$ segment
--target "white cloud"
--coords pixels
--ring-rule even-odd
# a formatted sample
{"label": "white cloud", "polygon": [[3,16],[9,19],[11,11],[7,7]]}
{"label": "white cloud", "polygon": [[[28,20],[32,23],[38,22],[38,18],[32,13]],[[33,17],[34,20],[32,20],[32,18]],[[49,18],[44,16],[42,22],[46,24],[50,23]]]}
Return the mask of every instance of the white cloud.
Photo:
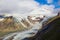
{"label": "white cloud", "polygon": [[14,12],[25,13],[33,9],[37,8],[39,4],[33,0],[0,0],[0,13],[10,12]]}
{"label": "white cloud", "polygon": [[[38,3],[33,0],[0,0],[0,13],[16,13],[17,15],[17,13],[26,15],[27,14],[32,14],[30,13],[36,14],[34,13],[40,14],[49,15],[51,13],[53,13],[54,9],[54,5],[39,5],[39,3]],[[52,15],[50,15],[50,16],[51,16]]]}
{"label": "white cloud", "polygon": [[37,9],[36,9],[29,14],[42,14],[48,17],[49,15],[49,17],[56,16],[56,14],[54,14],[54,5],[41,5],[41,7]]}
{"label": "white cloud", "polygon": [[52,0],[47,0],[47,3],[52,3],[54,1]]}
{"label": "white cloud", "polygon": [[55,10],[55,14],[56,13],[60,12],[60,8],[56,8]]}

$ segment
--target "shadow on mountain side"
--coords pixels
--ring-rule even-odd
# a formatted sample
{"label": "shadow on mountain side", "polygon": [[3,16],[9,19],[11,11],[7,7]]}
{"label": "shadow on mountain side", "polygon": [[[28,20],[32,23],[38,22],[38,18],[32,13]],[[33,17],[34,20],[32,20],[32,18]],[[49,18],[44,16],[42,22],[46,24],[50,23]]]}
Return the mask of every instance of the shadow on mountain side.
{"label": "shadow on mountain side", "polygon": [[51,22],[47,25],[46,25],[40,30],[38,32],[35,36],[28,38],[25,39],[32,40],[60,40],[60,17]]}

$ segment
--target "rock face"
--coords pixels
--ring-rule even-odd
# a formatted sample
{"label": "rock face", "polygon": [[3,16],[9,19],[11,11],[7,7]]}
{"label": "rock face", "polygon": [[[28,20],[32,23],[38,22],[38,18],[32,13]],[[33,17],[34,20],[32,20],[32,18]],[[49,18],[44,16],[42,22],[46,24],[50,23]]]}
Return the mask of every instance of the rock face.
{"label": "rock face", "polygon": [[21,25],[21,24],[16,21],[18,20],[13,19],[15,18],[11,16],[9,17],[3,17],[5,18],[1,21],[0,22],[0,37],[5,35],[5,34],[18,31],[22,31],[26,29]]}
{"label": "rock face", "polygon": [[34,37],[28,38],[28,40],[60,40],[60,17],[51,22],[43,28],[40,30],[38,32]]}
{"label": "rock face", "polygon": [[14,22],[13,17],[7,17],[5,18],[3,19],[5,20],[0,21],[0,28],[2,28],[3,29],[8,27],[14,25]]}

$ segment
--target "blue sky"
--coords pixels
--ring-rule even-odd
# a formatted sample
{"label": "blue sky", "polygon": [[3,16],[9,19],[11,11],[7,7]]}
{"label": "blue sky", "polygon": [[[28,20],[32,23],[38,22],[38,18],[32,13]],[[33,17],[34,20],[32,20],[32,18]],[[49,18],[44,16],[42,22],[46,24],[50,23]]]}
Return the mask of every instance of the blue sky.
{"label": "blue sky", "polygon": [[56,9],[57,8],[60,8],[60,0],[52,0],[52,2],[50,3],[47,2],[47,0],[34,0],[36,1],[43,5],[45,4],[50,5],[54,5]]}

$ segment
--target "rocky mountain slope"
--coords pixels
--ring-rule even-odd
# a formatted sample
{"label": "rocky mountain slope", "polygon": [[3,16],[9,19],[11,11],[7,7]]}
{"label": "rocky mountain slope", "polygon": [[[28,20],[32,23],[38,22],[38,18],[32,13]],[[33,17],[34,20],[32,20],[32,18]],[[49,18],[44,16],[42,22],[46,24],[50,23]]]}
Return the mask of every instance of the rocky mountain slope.
{"label": "rocky mountain slope", "polygon": [[11,16],[10,17],[6,17],[1,21],[0,22],[0,36],[2,36],[8,33],[18,31],[22,31],[26,29],[27,28],[24,28],[19,22],[18,23],[16,19],[15,21],[15,18]]}
{"label": "rocky mountain slope", "polygon": [[[42,26],[44,27],[40,30],[38,32],[35,36],[28,39],[29,40],[60,40],[60,31],[59,33],[60,29],[60,16],[56,16],[56,17],[52,18],[55,20],[51,21],[52,19],[48,21],[49,23],[48,25]],[[55,19],[53,18],[57,18]],[[52,22],[49,22],[50,21]]]}

